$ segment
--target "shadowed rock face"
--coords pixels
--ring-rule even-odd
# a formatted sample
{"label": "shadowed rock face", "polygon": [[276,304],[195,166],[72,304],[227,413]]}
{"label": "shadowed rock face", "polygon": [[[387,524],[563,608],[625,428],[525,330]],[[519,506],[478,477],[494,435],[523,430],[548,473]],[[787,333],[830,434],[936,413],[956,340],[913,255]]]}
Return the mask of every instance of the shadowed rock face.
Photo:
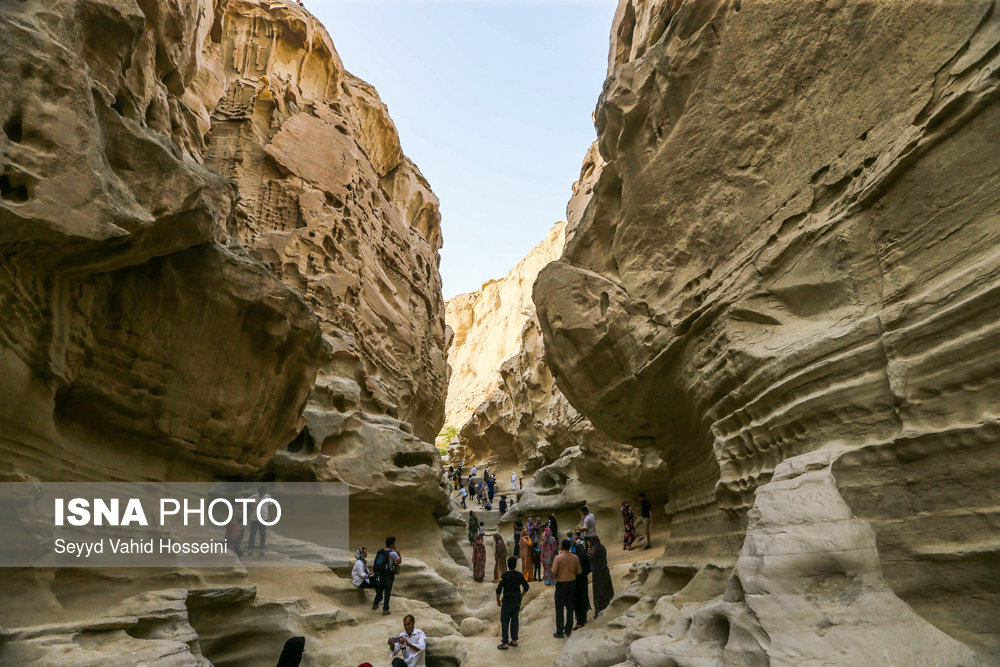
{"label": "shadowed rock face", "polygon": [[[2,191],[0,197],[0,380],[8,399],[0,410],[0,467],[16,477],[192,479],[279,471],[291,478],[344,480],[362,492],[426,486],[428,498],[441,499],[431,438],[441,426],[445,381],[443,308],[437,264],[441,241],[437,200],[415,166],[403,154],[392,122],[373,88],[345,71],[324,28],[298,6],[239,1],[173,3],[89,0],[46,5],[16,2],[0,9],[0,30],[13,51],[4,75]],[[364,441],[367,431],[378,431],[380,445],[361,450],[366,466],[337,469],[332,460],[360,455],[346,441]],[[400,454],[427,455],[396,465]]]}
{"label": "shadowed rock face", "polygon": [[533,292],[548,359],[561,390],[577,409],[614,440],[658,448],[670,468],[671,555],[697,563],[732,563],[739,552],[755,491],[790,457],[834,446],[839,453],[831,472],[850,509],[874,528],[886,580],[893,591],[945,632],[985,653],[1000,654],[1000,627],[992,613],[998,601],[996,482],[1000,460],[994,437],[1000,390],[996,381],[1000,274],[1000,186],[997,54],[999,12],[992,2],[922,3],[625,2],[621,2],[612,35],[610,72],[596,114],[601,154],[608,160],[579,226],[560,260],[542,270]]}

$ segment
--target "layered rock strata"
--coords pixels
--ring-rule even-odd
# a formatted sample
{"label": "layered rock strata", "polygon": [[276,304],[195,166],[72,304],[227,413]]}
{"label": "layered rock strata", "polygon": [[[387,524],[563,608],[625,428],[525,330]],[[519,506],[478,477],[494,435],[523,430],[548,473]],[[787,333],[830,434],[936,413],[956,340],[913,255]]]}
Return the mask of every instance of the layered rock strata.
{"label": "layered rock strata", "polygon": [[[432,515],[446,510],[439,457],[430,442],[442,425],[446,376],[443,306],[437,261],[441,240],[438,201],[417,168],[402,153],[393,123],[373,88],[346,72],[324,28],[296,3],[209,0],[60,0],[50,3],[17,2],[0,5],[0,40],[5,46],[0,151],[0,480],[203,480],[233,478],[343,481],[352,488],[352,538],[374,546],[386,533],[369,518],[392,504],[401,537],[437,529]],[[275,662],[268,653],[247,657],[233,638],[241,619],[259,628],[270,644],[292,632],[320,641],[346,617],[333,609],[305,619],[300,590],[284,600],[226,597],[229,585],[248,586],[248,572],[29,570],[3,576],[4,598],[19,601],[0,615],[0,661],[57,664],[63,646],[66,664],[109,664],[109,653],[182,664]],[[444,609],[456,609],[461,597],[435,570],[417,562],[413,593]],[[204,596],[231,610],[233,623],[199,625],[194,608]],[[352,605],[357,591],[324,568],[288,580],[335,581]],[[428,563],[446,572],[449,561],[440,542],[423,542]],[[165,598],[117,612],[115,604],[139,590]],[[153,594],[164,584],[205,593]]]}
{"label": "layered rock strata", "polygon": [[531,296],[531,287],[540,268],[561,255],[566,239],[566,222],[557,222],[542,240],[501,279],[487,282],[477,291],[456,296],[446,303],[446,324],[454,331],[447,358],[451,373],[447,394],[445,424],[459,429],[468,421],[478,406],[500,388],[501,382],[500,368],[503,362],[517,353],[521,340],[521,331],[534,312]]}
{"label": "layered rock strata", "polygon": [[[997,360],[1000,266],[998,240],[1000,84],[997,80],[1000,12],[993,2],[837,4],[621,1],[613,28],[609,76],[596,113],[600,152],[608,161],[562,258],[542,270],[533,291],[548,361],[569,402],[613,440],[658,449],[670,470],[671,561],[699,567],[738,568],[768,484],[783,461],[812,451],[835,450],[825,482],[836,487],[846,504],[827,505],[811,520],[821,526],[847,511],[872,529],[884,583],[925,621],[984,656],[1000,655],[1000,628],[993,613],[998,599],[996,483],[1000,462],[995,436],[998,405]],[[796,657],[762,646],[772,662],[791,664],[828,655],[850,618],[833,614],[816,627],[823,638]],[[753,595],[775,595],[781,586],[797,601],[812,595],[805,582],[811,571],[821,583],[829,569],[821,563],[798,562],[795,573],[773,570],[777,583],[760,586]],[[725,662],[725,653],[697,655],[670,648],[659,658],[636,648],[629,653],[636,664]],[[922,655],[935,664],[972,660],[935,639]],[[845,587],[879,569],[870,563],[838,571]],[[888,625],[894,612],[882,604],[865,622]],[[705,635],[735,650],[735,636],[708,627]],[[882,652],[872,643],[858,659],[881,660]],[[784,540],[785,529],[774,528],[767,539]],[[891,635],[916,637],[913,627]],[[759,616],[770,601],[751,606]]]}

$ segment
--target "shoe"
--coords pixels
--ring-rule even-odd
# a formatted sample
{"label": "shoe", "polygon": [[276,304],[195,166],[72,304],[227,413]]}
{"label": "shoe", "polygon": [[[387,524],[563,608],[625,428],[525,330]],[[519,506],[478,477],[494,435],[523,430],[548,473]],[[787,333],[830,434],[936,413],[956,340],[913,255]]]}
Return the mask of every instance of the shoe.
{"label": "shoe", "polygon": [[518,646],[518,641],[516,640],[512,640],[509,642],[509,646],[516,647]]}
{"label": "shoe", "polygon": [[371,607],[371,610],[377,610],[379,605],[378,605],[377,601],[376,603],[373,603]]}
{"label": "shoe", "polygon": [[585,626],[582,624],[578,624],[573,627],[574,632],[575,630],[579,630]]}
{"label": "shoe", "polygon": [[566,638],[564,637],[566,636],[561,633],[554,633],[553,636],[555,638]]}
{"label": "shoe", "polygon": [[496,647],[500,650],[508,650],[509,648],[508,644],[503,644],[503,643],[499,645]]}
{"label": "shoe", "polygon": [[390,615],[390,610],[388,609],[383,609],[382,614],[383,615]]}

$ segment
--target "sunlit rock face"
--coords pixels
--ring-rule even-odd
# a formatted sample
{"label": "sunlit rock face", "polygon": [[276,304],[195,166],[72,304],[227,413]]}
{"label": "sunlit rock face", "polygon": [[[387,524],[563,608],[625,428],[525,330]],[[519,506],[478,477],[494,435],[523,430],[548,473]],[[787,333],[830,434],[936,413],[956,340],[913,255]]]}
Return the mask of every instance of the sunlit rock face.
{"label": "sunlit rock face", "polygon": [[448,350],[448,362],[451,372],[446,405],[445,424],[460,429],[470,418],[477,407],[499,389],[501,384],[500,365],[517,353],[521,340],[521,331],[534,312],[531,289],[538,272],[544,266],[561,255],[566,239],[566,222],[557,222],[546,236],[502,278],[485,283],[480,290],[450,298],[447,304],[446,322],[454,334]]}
{"label": "sunlit rock face", "polygon": [[332,360],[321,366],[304,414],[307,426],[276,455],[272,468],[283,477],[343,481],[352,485],[353,497],[390,502],[401,497],[442,505],[437,454],[430,443],[442,425],[446,382],[443,305],[438,265],[441,240],[438,201],[416,166],[403,155],[393,123],[373,87],[346,72],[325,30],[312,17],[291,4],[276,6],[236,0],[217,7],[213,27],[203,51],[206,63],[193,87],[201,99],[208,98],[205,163],[235,181],[241,193],[229,229],[236,239],[307,303],[320,321],[324,339],[332,350]]}
{"label": "sunlit rock face", "polygon": [[441,240],[438,201],[416,167],[402,153],[393,123],[373,88],[346,72],[324,28],[295,4],[233,1],[172,3],[86,0],[82,2],[6,3],[0,11],[0,32],[11,47],[4,73],[2,194],[0,198],[0,310],[0,376],[6,400],[0,410],[0,466],[14,477],[194,479],[219,475],[283,474],[286,478],[348,481],[358,496],[416,492],[431,504],[442,502],[436,453],[429,442],[441,427],[446,379],[443,308],[437,265]]}
{"label": "sunlit rock face", "polygon": [[744,543],[748,512],[782,460],[836,447],[829,471],[851,512],[873,528],[886,583],[925,620],[985,656],[1000,654],[998,526],[998,377],[1000,241],[1000,159],[997,54],[1000,14],[991,2],[922,3],[640,2],[622,1],[612,31],[610,71],[596,114],[600,151],[608,161],[562,258],[542,270],[533,292],[549,365],[571,404],[614,440],[659,449],[670,472],[671,558],[696,564],[734,565]]}

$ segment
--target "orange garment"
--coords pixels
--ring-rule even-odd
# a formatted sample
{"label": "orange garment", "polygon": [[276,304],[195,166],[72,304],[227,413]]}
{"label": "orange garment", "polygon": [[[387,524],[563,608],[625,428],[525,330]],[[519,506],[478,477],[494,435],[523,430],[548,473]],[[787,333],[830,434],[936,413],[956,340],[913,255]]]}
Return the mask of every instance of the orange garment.
{"label": "orange garment", "polygon": [[519,542],[522,568],[522,573],[528,582],[533,581],[533,568],[531,565],[531,557],[532,543],[525,530]]}

